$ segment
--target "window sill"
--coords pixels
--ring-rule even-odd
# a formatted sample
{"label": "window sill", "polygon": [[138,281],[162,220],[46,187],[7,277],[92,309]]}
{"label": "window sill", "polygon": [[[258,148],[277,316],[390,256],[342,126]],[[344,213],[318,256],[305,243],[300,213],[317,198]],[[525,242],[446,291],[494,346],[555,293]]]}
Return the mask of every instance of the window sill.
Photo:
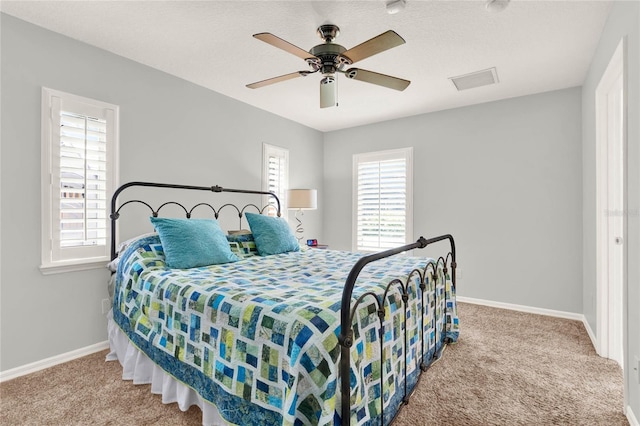
{"label": "window sill", "polygon": [[66,261],[44,264],[39,267],[40,271],[43,275],[48,275],[88,270],[105,268],[110,259],[106,258],[95,258],[83,260]]}

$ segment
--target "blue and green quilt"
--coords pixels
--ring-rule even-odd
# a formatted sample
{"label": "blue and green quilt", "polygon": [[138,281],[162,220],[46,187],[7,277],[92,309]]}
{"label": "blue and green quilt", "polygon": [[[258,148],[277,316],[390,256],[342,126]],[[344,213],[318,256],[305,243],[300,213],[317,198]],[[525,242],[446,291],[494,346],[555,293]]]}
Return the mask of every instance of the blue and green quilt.
{"label": "blue and green quilt", "polygon": [[[118,265],[113,319],[135,345],[168,373],[195,390],[207,401],[215,405],[223,417],[231,424],[294,425],[339,423],[340,404],[339,365],[340,301],[347,275],[360,256],[354,253],[326,250],[312,250],[261,257],[253,256],[234,263],[182,270],[165,267],[163,249],[157,236],[149,236],[130,244]],[[445,281],[439,268],[440,280],[428,279],[424,325],[420,318],[423,295],[419,288],[411,284],[406,319],[400,291],[390,291],[385,304],[384,333],[379,333],[379,319],[372,295],[360,302],[354,321],[354,343],[351,349],[351,424],[373,424],[380,421],[380,404],[383,399],[385,420],[394,414],[402,398],[404,359],[408,364],[408,385],[411,390],[417,379],[421,350],[421,327],[425,341],[424,362],[428,363],[447,337],[455,341],[458,335],[455,295],[448,277]],[[425,268],[428,259],[405,256],[395,256],[367,265],[360,275],[354,293],[354,299],[369,291],[382,295],[387,283],[399,277],[404,283],[412,270]],[[403,333],[405,326],[408,331],[408,347],[405,352]],[[382,375],[385,385],[381,391],[379,382]]]}

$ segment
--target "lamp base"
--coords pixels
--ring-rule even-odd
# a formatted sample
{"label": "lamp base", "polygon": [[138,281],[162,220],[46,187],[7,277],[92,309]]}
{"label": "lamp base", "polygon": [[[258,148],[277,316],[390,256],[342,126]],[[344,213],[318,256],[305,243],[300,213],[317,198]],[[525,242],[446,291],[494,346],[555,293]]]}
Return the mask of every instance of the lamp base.
{"label": "lamp base", "polygon": [[299,243],[299,245],[303,238],[303,236],[304,230],[302,224],[302,222],[298,215],[302,216],[304,215],[303,210],[299,209],[295,212],[294,216],[297,222],[297,223],[295,231],[296,237]]}

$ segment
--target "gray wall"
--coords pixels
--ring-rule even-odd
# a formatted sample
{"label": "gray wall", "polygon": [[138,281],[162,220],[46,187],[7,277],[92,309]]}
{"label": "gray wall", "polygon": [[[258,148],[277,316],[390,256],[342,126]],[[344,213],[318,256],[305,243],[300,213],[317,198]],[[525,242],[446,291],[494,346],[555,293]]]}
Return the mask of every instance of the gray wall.
{"label": "gray wall", "polygon": [[325,200],[324,219],[325,241],[334,248],[351,249],[352,154],[410,146],[414,146],[414,234],[430,237],[450,232],[456,240],[458,263],[463,272],[458,295],[576,313],[582,312],[582,223],[581,96],[580,87],[427,114],[329,133],[325,135],[324,188],[329,197]]}
{"label": "gray wall", "polygon": [[292,187],[318,187],[320,210],[307,212],[304,217],[306,233],[322,240],[322,169],[323,137],[321,133],[134,62],[2,14],[1,23],[2,156],[1,161],[1,281],[0,334],[2,338],[0,372],[107,340],[106,321],[101,312],[101,300],[107,296],[106,283],[108,276],[106,269],[43,276],[39,271],[40,257],[40,99],[43,86],[120,105],[120,182],[140,180],[259,189],[261,185],[261,155],[263,141],[290,149],[290,183]]}
{"label": "gray wall", "polygon": [[628,401],[637,419],[640,419],[640,385],[635,375],[630,361],[640,356],[640,216],[640,140],[640,6],[639,2],[617,1],[612,8],[582,89],[583,101],[583,227],[584,231],[583,264],[584,288],[583,312],[592,330],[598,335],[596,316],[596,180],[595,166],[596,156],[595,90],[618,44],[624,36],[627,40],[627,84],[626,92],[628,109],[627,114],[628,121],[627,170],[627,198],[628,202],[627,229],[627,240],[628,246],[627,269],[628,289],[627,300],[628,346],[624,357],[627,364],[625,369],[629,385],[628,392]]}

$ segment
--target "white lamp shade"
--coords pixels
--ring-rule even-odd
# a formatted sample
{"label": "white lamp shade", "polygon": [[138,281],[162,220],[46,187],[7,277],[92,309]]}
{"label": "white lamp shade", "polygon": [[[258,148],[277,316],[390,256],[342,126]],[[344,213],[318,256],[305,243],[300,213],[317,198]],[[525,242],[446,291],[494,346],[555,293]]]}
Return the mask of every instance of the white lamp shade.
{"label": "white lamp shade", "polygon": [[288,208],[293,209],[312,210],[317,209],[317,189],[292,189],[288,191]]}

